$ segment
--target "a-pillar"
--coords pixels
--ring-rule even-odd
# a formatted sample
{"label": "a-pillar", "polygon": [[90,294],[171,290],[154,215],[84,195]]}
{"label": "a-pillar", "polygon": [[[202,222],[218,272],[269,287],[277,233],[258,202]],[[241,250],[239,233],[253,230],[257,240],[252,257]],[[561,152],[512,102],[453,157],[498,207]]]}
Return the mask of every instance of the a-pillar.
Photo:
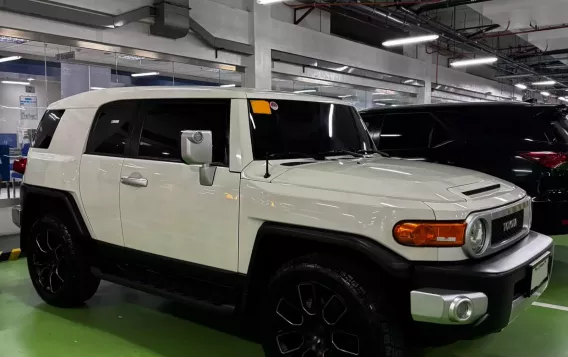
{"label": "a-pillar", "polygon": [[254,54],[246,58],[244,62],[245,66],[245,86],[249,88],[268,90],[272,89],[272,63],[270,41],[270,34],[272,30],[271,22],[272,24],[271,10],[269,5],[262,5],[257,3],[256,0],[248,0],[250,13],[249,20],[249,26],[250,42],[254,48]]}

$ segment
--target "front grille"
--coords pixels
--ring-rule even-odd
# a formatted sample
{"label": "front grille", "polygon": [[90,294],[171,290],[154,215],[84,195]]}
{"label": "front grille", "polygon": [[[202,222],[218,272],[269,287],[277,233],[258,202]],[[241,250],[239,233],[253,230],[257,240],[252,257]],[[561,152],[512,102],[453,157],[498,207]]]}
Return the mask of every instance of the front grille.
{"label": "front grille", "polygon": [[[518,234],[523,229],[524,221],[524,209],[516,212],[494,220],[492,222],[492,228],[491,237],[492,245],[496,245]],[[517,223],[513,225],[514,221]]]}

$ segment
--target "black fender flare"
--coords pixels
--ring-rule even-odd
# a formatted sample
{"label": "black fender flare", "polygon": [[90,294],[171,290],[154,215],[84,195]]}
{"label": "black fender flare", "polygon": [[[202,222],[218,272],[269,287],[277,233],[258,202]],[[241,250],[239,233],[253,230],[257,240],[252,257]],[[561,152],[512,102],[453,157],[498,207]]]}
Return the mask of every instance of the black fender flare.
{"label": "black fender flare", "polygon": [[258,231],[252,253],[248,271],[249,273],[254,272],[256,262],[258,262],[262,243],[271,236],[285,236],[348,249],[365,256],[380,267],[388,274],[393,277],[402,278],[409,278],[412,271],[412,265],[409,261],[385,247],[378,242],[366,237],[354,234],[314,228],[270,222],[263,223]]}

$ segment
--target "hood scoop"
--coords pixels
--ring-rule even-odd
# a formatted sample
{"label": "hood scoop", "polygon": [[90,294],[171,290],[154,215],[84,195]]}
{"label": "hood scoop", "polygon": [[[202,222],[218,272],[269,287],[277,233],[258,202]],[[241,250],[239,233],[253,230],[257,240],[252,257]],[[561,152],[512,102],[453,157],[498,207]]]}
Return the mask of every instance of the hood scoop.
{"label": "hood scoop", "polygon": [[492,185],[475,189],[464,191],[461,193],[467,196],[472,196],[484,193],[491,191],[500,189],[501,185],[499,184],[496,184]]}

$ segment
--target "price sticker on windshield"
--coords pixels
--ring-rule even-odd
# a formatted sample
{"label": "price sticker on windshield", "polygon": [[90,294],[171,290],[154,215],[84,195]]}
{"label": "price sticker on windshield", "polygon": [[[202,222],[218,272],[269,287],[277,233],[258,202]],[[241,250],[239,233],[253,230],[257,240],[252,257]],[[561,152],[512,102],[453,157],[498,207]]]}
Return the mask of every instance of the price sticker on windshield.
{"label": "price sticker on windshield", "polygon": [[269,102],[264,100],[252,100],[250,101],[252,112],[255,114],[268,114],[268,115],[272,114],[271,106],[271,102],[269,105]]}

